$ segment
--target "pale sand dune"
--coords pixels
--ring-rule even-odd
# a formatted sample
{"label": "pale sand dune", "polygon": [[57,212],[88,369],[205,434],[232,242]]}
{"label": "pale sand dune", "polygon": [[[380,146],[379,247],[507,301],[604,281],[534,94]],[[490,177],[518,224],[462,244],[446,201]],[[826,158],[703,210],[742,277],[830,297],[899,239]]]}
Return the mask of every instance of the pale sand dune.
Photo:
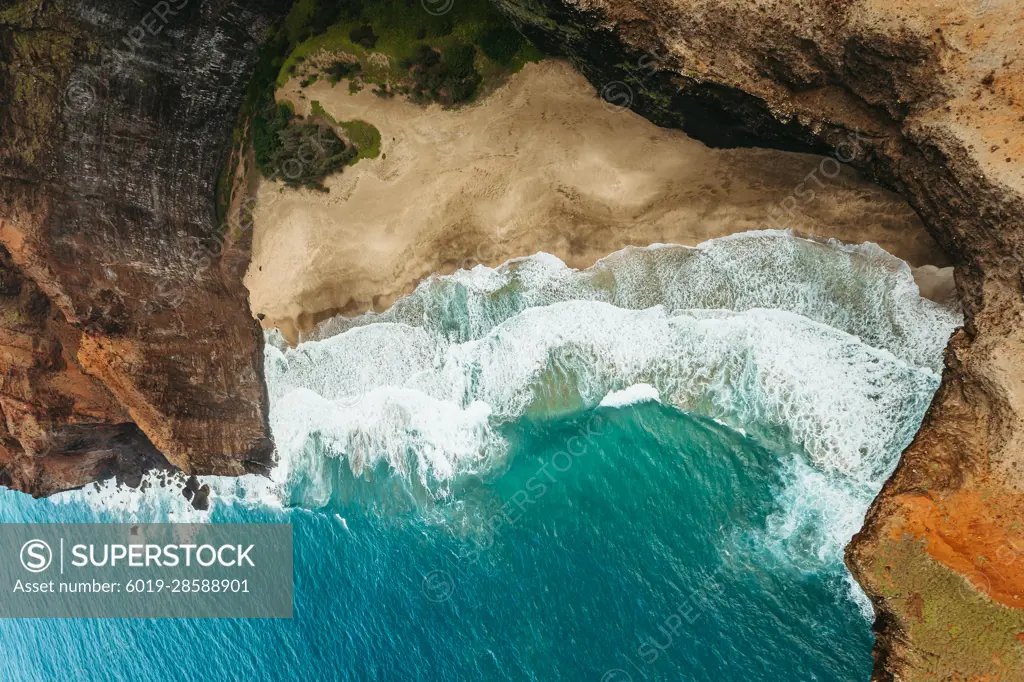
{"label": "pale sand dune", "polygon": [[[713,150],[675,130],[661,129],[630,111],[615,111],[597,97],[592,86],[563,61],[531,64],[479,104],[456,111],[416,106],[399,97],[383,100],[366,89],[352,96],[344,82],[333,88],[324,81],[300,91],[294,81],[278,94],[293,101],[299,114],[307,114],[314,99],[338,120],[363,119],[377,126],[383,137],[381,158],[365,160],[326,181],[331,193],[285,189],[278,183],[262,182],[255,222],[252,261],[246,278],[253,314],[264,313],[264,327],[279,326],[291,340],[330,313],[383,309],[430,274],[481,263],[493,266],[514,257],[546,251],[581,269],[620,247],[660,242],[692,245],[714,237],[747,230],[789,226],[800,232],[856,242],[873,241],[915,266],[947,264],[911,209],[899,198],[845,171],[834,178],[836,164],[818,157],[761,150]],[[814,171],[824,187],[809,179],[803,187],[816,190],[815,198],[798,201],[793,192]],[[798,206],[788,219],[779,208],[787,199]]]}

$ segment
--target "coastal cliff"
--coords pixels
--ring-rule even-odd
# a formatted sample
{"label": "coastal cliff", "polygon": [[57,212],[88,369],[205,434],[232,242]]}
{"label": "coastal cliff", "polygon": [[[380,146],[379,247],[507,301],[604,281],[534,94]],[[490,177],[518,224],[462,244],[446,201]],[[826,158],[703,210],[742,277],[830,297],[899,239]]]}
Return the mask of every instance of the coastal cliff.
{"label": "coastal cliff", "polygon": [[[942,384],[920,431],[847,551],[847,564],[871,598],[877,613],[876,680],[1024,680],[1024,298],[1024,12],[1016,3],[978,0],[884,3],[867,0],[848,2],[761,3],[750,0],[497,0],[533,42],[570,58],[612,106],[630,107],[662,125],[675,126],[713,146],[763,146],[823,153],[849,164],[905,197],[957,266],[956,279],[967,323],[950,341]],[[813,200],[816,177],[808,176],[766,221],[781,227]]]}
{"label": "coastal cliff", "polygon": [[[947,348],[947,370],[924,424],[848,550],[847,563],[876,606],[876,679],[1021,679],[1024,668],[1024,273],[1024,13],[1012,0],[762,3],[751,0],[496,0],[533,42],[574,62],[613,110],[628,108],[716,147],[753,146],[819,153],[851,166],[905,197],[954,264],[966,322]],[[173,0],[146,7],[103,0],[89,2],[24,0],[0,8],[0,240],[0,484],[41,496],[113,476],[134,484],[143,470],[172,466],[189,473],[234,475],[266,469],[271,459],[260,327],[252,318],[241,279],[249,258],[244,228],[227,238],[217,215],[216,188],[256,52],[289,3]],[[831,175],[810,173],[765,218],[765,227],[786,228],[815,201],[815,187]]]}
{"label": "coastal cliff", "polygon": [[248,260],[244,239],[226,240],[216,218],[214,190],[259,44],[280,15],[271,3],[162,1],[152,8],[130,3],[27,0],[0,9],[0,241],[0,367],[0,411],[0,483],[40,496],[114,475],[170,464],[186,472],[233,474],[264,470],[271,457],[262,374],[262,334],[249,312],[241,275]]}

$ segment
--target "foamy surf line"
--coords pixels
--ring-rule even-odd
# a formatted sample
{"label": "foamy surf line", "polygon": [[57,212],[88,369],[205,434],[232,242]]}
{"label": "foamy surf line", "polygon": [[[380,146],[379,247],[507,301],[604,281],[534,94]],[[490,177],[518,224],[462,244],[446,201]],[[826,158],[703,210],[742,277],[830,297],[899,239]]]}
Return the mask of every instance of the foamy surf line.
{"label": "foamy surf line", "polygon": [[[738,234],[692,247],[668,245],[624,249],[579,272],[547,254],[514,259],[497,268],[481,267],[430,278],[384,313],[329,320],[318,326],[313,339],[290,349],[276,332],[269,332],[265,363],[278,465],[263,486],[214,486],[213,503],[272,504],[320,509],[332,505],[335,467],[343,463],[357,476],[378,466],[437,497],[450,496],[453,481],[485,474],[506,462],[508,448],[498,428],[529,414],[560,413],[570,400],[573,409],[620,408],[652,401],[701,415],[758,438],[778,433],[800,446],[781,496],[786,512],[773,518],[763,541],[783,552],[792,538],[813,534],[816,545],[812,554],[833,565],[918,425],[938,383],[943,347],[961,320],[959,311],[921,298],[909,267],[872,244],[854,246],[801,239],[781,231]],[[806,486],[815,486],[816,495],[801,494]]]}
{"label": "foamy surf line", "polygon": [[[556,257],[545,253],[511,260],[494,269],[481,266],[444,276],[433,275],[386,311],[349,318],[339,316],[320,323],[307,340],[324,340],[359,326],[392,322],[443,330],[458,341],[479,338],[496,325],[527,308],[574,300],[602,301],[622,308],[641,309],[662,305],[671,310],[718,309],[736,312],[757,308],[787,310],[861,338],[871,346],[888,350],[911,364],[942,372],[942,352],[949,335],[963,320],[958,309],[922,298],[909,265],[873,244],[847,245],[833,240],[822,242],[796,237],[787,231],[766,230],[742,233],[711,240],[694,247],[663,244],[627,248],[610,254],[585,270],[571,269]],[[267,338],[281,345],[281,336],[270,331]]]}
{"label": "foamy surf line", "polygon": [[180,493],[180,483],[163,481],[158,474],[147,473],[139,489],[129,488],[111,480],[93,484],[82,489],[60,493],[48,498],[52,503],[63,506],[83,505],[97,515],[97,520],[109,520],[119,522],[150,522],[165,521],[185,523],[204,523],[210,520],[211,511],[218,505],[240,505],[257,508],[284,509],[282,492],[279,485],[270,479],[253,474],[236,477],[208,476],[199,477],[202,483],[210,486],[210,509],[197,511]]}
{"label": "foamy surf line", "polygon": [[[483,473],[504,462],[507,446],[496,427],[538,410],[558,412],[567,397],[579,409],[626,406],[652,400],[711,418],[744,433],[783,433],[804,450],[806,470],[820,474],[821,496],[807,498],[788,488],[783,494],[793,515],[771,527],[766,543],[781,542],[806,531],[808,519],[815,519],[819,554],[833,563],[912,436],[938,383],[942,349],[960,321],[959,311],[921,298],[909,267],[872,244],[854,246],[801,239],[784,232],[755,232],[710,241],[695,247],[664,245],[624,249],[579,272],[546,253],[512,260],[495,269],[483,267],[430,278],[386,312],[322,322],[314,339],[292,349],[270,332],[266,366],[272,404],[272,423],[282,463],[273,476],[285,491],[301,478],[302,503],[316,508],[331,503],[332,461],[346,460],[356,473],[383,464],[407,480],[444,498],[453,480]],[[799,487],[811,479],[794,475],[789,486]]]}
{"label": "foamy surf line", "polygon": [[[266,369],[271,388],[271,422],[282,459],[281,476],[297,465],[307,475],[326,457],[345,457],[357,473],[382,461],[432,490],[460,475],[479,473],[503,458],[503,442],[494,427],[517,420],[528,412],[558,412],[571,403],[590,410],[610,394],[647,384],[645,399],[656,393],[664,403],[734,425],[784,429],[818,466],[864,481],[889,473],[891,454],[908,440],[939,381],[930,369],[910,366],[888,351],[875,348],[850,335],[786,311],[756,309],[743,312],[692,310],[671,314],[662,306],[633,311],[594,301],[569,301],[525,310],[495,327],[482,338],[458,343],[423,328],[391,323],[362,327],[324,341],[307,343],[292,351],[269,347]],[[314,433],[322,447],[316,452],[306,447]]]}

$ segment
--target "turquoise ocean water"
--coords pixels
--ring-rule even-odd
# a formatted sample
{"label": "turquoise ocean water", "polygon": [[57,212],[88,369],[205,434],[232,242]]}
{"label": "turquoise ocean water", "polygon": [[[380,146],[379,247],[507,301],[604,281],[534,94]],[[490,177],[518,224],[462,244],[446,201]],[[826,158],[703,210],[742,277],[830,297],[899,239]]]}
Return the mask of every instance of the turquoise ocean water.
{"label": "turquoise ocean water", "polygon": [[291,522],[295,531],[295,617],[289,621],[0,620],[0,669],[15,680],[169,680],[187,678],[255,680],[867,680],[871,664],[870,608],[842,565],[842,549],[916,429],[938,384],[942,349],[960,314],[919,298],[908,267],[875,247],[813,243],[774,231],[711,241],[697,248],[659,247],[625,250],[580,273],[545,255],[429,280],[386,313],[324,323],[312,340],[290,350],[273,334],[266,352],[272,423],[280,462],[270,478],[207,479],[215,491],[211,512],[192,512],[176,490],[124,491],[107,484],[37,502],[15,493],[0,494],[3,521],[122,521]]}

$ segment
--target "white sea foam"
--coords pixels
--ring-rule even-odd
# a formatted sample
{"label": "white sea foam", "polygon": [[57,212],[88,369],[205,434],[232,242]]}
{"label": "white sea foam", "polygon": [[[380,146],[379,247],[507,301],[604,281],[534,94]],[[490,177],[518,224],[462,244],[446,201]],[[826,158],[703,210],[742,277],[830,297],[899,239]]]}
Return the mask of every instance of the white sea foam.
{"label": "white sea foam", "polygon": [[271,419],[281,462],[273,477],[292,503],[321,507],[331,499],[336,463],[345,462],[356,475],[383,465],[434,494],[445,495],[459,476],[483,473],[504,461],[506,447],[497,427],[534,411],[547,414],[654,399],[708,417],[737,429],[801,446],[803,455],[793,461],[781,499],[783,511],[771,517],[764,541],[780,552],[798,552],[811,563],[836,563],[867,507],[915,431],[938,382],[945,342],[961,320],[960,311],[921,298],[908,266],[872,244],[851,246],[798,239],[785,232],[765,231],[712,240],[694,248],[669,245],[624,249],[579,272],[547,254],[515,259],[496,269],[482,267],[431,278],[385,313],[322,322],[310,340],[290,350],[274,332],[268,338],[267,377],[271,398]]}
{"label": "white sea foam", "polygon": [[487,468],[489,461],[503,454],[502,441],[493,435],[489,421],[490,407],[480,400],[463,405],[435,398],[422,390],[402,387],[373,388],[352,405],[344,398],[332,402],[307,389],[293,390],[274,404],[272,424],[281,456],[279,465],[272,474],[274,481],[294,487],[301,485],[300,504],[314,508],[325,506],[332,498],[332,465],[326,458],[343,457],[357,476],[385,462],[398,475],[420,481],[425,487],[435,488],[438,482],[450,481],[459,474],[477,473]]}
{"label": "white sea foam", "polygon": [[[816,466],[861,481],[873,481],[889,472],[893,456],[909,439],[939,380],[929,369],[909,366],[887,351],[876,349],[845,333],[785,311],[756,309],[740,313],[699,310],[671,313],[661,306],[635,311],[593,301],[574,301],[526,310],[491,329],[483,338],[458,343],[420,328],[394,324],[359,328],[321,342],[307,342],[294,351],[268,346],[267,377],[271,383],[271,421],[281,459],[278,480],[322,469],[306,502],[317,505],[330,498],[330,475],[323,458],[344,457],[356,474],[385,462],[397,473],[413,476],[429,489],[464,474],[479,473],[503,457],[502,441],[492,427],[515,420],[533,409],[545,412],[596,407],[611,393],[642,384],[668,404],[716,418],[738,427],[753,425],[779,430],[804,448]],[[363,385],[359,378],[373,375],[375,381]],[[346,371],[336,371],[341,357]]]}
{"label": "white sea foam", "polygon": [[599,405],[607,407],[623,407],[634,404],[644,402],[660,402],[660,395],[657,389],[653,386],[649,384],[636,384],[619,391],[613,391],[609,393],[600,401]]}
{"label": "white sea foam", "polygon": [[[91,509],[99,519],[106,517],[113,521],[134,522],[170,521],[184,523],[202,523],[209,520],[210,510],[197,511],[181,493],[182,483],[173,479],[162,480],[161,475],[150,472],[143,477],[143,484],[138,490],[117,484],[113,479],[51,496],[50,502],[60,505],[83,505]],[[201,482],[210,486],[211,509],[218,504],[236,504],[258,507],[281,508],[281,489],[275,482],[259,475],[247,475],[238,477],[204,476]]]}
{"label": "white sea foam", "polygon": [[869,345],[888,350],[910,364],[942,371],[942,351],[951,332],[962,322],[959,310],[921,298],[909,266],[873,244],[845,245],[834,241],[822,243],[794,237],[785,231],[754,231],[712,240],[695,247],[662,244],[643,248],[630,247],[614,253],[584,271],[576,271],[547,253],[513,260],[495,269],[481,267],[430,278],[384,313],[350,318],[338,317],[321,323],[309,338],[314,340],[332,337],[353,327],[383,322],[400,322],[437,331],[457,340],[475,339],[525,309],[571,300],[603,301],[623,308],[642,309],[661,304],[671,311],[694,309],[720,309],[738,311],[759,308],[788,310],[863,339]]}
{"label": "white sea foam", "polygon": [[[311,339],[292,350],[275,331],[268,334],[265,368],[279,465],[269,481],[212,483],[214,504],[283,504],[319,508],[331,503],[341,465],[355,476],[368,476],[382,467],[433,495],[448,495],[459,478],[497,470],[507,455],[500,427],[532,412],[545,415],[651,399],[712,418],[731,427],[802,447],[787,470],[780,511],[770,517],[763,541],[775,551],[803,556],[811,569],[816,562],[836,563],[871,500],[911,438],[938,383],[944,344],[961,319],[959,311],[920,298],[908,265],[870,244],[855,247],[797,239],[784,232],[757,232],[711,241],[694,248],[668,245],[620,250],[585,271],[575,271],[547,253],[429,279],[385,313],[322,322]],[[75,494],[138,516],[147,513],[144,499],[110,491]],[[192,515],[183,497],[169,503],[178,515]]]}
{"label": "white sea foam", "polygon": [[808,571],[827,565],[842,555],[843,549],[860,527],[864,512],[877,492],[881,481],[876,479],[863,482],[856,482],[812,466],[801,459],[795,458],[788,462],[784,473],[785,483],[779,498],[781,510],[769,517],[766,530],[766,542],[778,555]]}
{"label": "white sea foam", "polygon": [[[882,479],[860,483],[816,469],[798,457],[788,461],[784,474],[785,482],[778,499],[780,510],[768,518],[767,525],[760,537],[760,543],[770,554],[777,565],[791,566],[808,573],[818,573],[841,565],[845,547],[862,525],[864,514],[881,487]],[[874,619],[873,606],[864,591],[848,572],[844,571],[842,583],[835,587],[855,604],[867,621]]]}

